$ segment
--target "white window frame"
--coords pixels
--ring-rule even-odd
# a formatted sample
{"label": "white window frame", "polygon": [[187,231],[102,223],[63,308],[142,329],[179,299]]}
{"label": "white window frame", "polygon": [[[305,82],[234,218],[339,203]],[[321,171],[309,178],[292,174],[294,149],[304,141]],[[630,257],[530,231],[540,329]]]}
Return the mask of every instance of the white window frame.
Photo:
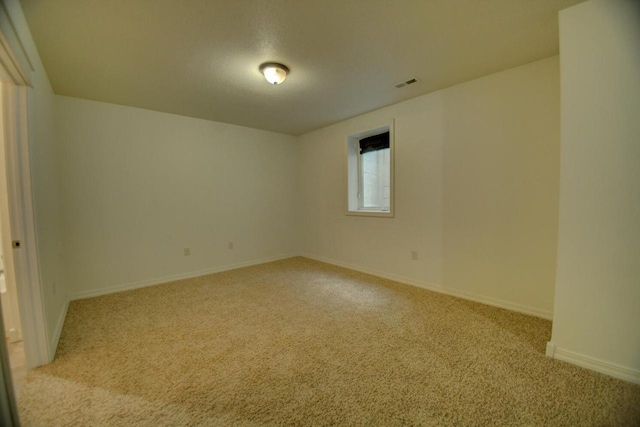
{"label": "white window frame", "polygon": [[[350,134],[347,138],[347,190],[346,215],[359,216],[382,217],[391,218],[395,216],[394,177],[394,119],[374,126],[372,126],[367,130]],[[362,160],[359,150],[359,141],[364,138],[379,134],[389,132],[389,148],[390,174],[389,178],[390,196],[390,205],[388,210],[365,208],[362,207],[362,175],[361,171],[362,165]]]}

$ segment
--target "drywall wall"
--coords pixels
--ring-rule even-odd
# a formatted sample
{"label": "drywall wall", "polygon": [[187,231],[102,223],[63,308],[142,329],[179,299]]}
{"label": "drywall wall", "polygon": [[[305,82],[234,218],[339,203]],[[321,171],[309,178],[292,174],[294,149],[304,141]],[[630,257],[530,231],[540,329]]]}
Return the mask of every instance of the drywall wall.
{"label": "drywall wall", "polygon": [[[72,98],[56,96],[58,135],[62,144],[66,245],[72,285],[72,298],[81,298],[233,266],[291,255],[297,252],[296,222],[299,217],[297,195],[296,138],[292,136],[146,110]],[[190,256],[184,256],[184,248],[190,249]]]}
{"label": "drywall wall", "polygon": [[[31,87],[28,91],[29,150],[31,166],[31,180],[40,276],[47,334],[52,358],[56,346],[67,305],[67,279],[63,260],[61,194],[59,152],[53,119],[54,95],[18,1],[14,0],[3,0],[3,14],[10,23],[6,28],[8,41],[23,70],[30,77]],[[27,353],[27,363],[32,364],[29,353]]]}
{"label": "drywall wall", "polygon": [[554,324],[549,353],[554,356],[640,383],[640,184],[640,19],[640,2],[628,0],[605,1],[592,0],[562,11],[560,15],[560,34],[562,105],[561,163],[558,260]]}
{"label": "drywall wall", "polygon": [[[306,255],[412,283],[550,318],[552,313],[556,259],[559,161],[559,80],[558,57],[552,57],[394,105],[301,136],[299,171],[301,177],[302,249]],[[395,123],[395,218],[346,216],[346,147],[348,135],[376,128],[392,119]],[[411,250],[418,250],[418,261],[411,260]]]}

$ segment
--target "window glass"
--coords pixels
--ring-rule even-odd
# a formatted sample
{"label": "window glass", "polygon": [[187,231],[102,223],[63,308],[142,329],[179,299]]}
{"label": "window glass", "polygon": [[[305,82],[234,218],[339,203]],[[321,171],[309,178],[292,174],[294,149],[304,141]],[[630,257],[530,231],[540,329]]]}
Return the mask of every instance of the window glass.
{"label": "window glass", "polygon": [[361,207],[367,209],[377,209],[385,211],[389,211],[390,207],[390,148],[380,150],[372,151],[361,154],[361,174],[362,186],[361,195],[362,203]]}

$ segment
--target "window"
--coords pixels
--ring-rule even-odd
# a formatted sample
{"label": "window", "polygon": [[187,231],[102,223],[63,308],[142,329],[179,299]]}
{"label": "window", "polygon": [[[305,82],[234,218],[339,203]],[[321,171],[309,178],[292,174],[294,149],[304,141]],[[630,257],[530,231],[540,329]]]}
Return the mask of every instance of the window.
{"label": "window", "polygon": [[349,136],[347,141],[348,171],[348,207],[347,214],[356,215],[393,217],[393,133],[392,124],[366,131],[355,134]]}

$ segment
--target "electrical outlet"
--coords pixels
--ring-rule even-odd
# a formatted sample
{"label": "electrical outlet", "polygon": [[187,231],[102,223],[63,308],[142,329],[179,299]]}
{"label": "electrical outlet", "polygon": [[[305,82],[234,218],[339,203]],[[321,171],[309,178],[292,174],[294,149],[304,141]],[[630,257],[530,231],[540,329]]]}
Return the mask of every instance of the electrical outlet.
{"label": "electrical outlet", "polygon": [[184,256],[190,256],[191,252],[190,248],[184,248]]}
{"label": "electrical outlet", "polygon": [[412,250],[411,253],[411,258],[413,261],[417,261],[418,259],[418,251],[416,250]]}
{"label": "electrical outlet", "polygon": [[229,242],[228,245],[228,249],[232,250],[233,248],[234,250],[234,242]]}

